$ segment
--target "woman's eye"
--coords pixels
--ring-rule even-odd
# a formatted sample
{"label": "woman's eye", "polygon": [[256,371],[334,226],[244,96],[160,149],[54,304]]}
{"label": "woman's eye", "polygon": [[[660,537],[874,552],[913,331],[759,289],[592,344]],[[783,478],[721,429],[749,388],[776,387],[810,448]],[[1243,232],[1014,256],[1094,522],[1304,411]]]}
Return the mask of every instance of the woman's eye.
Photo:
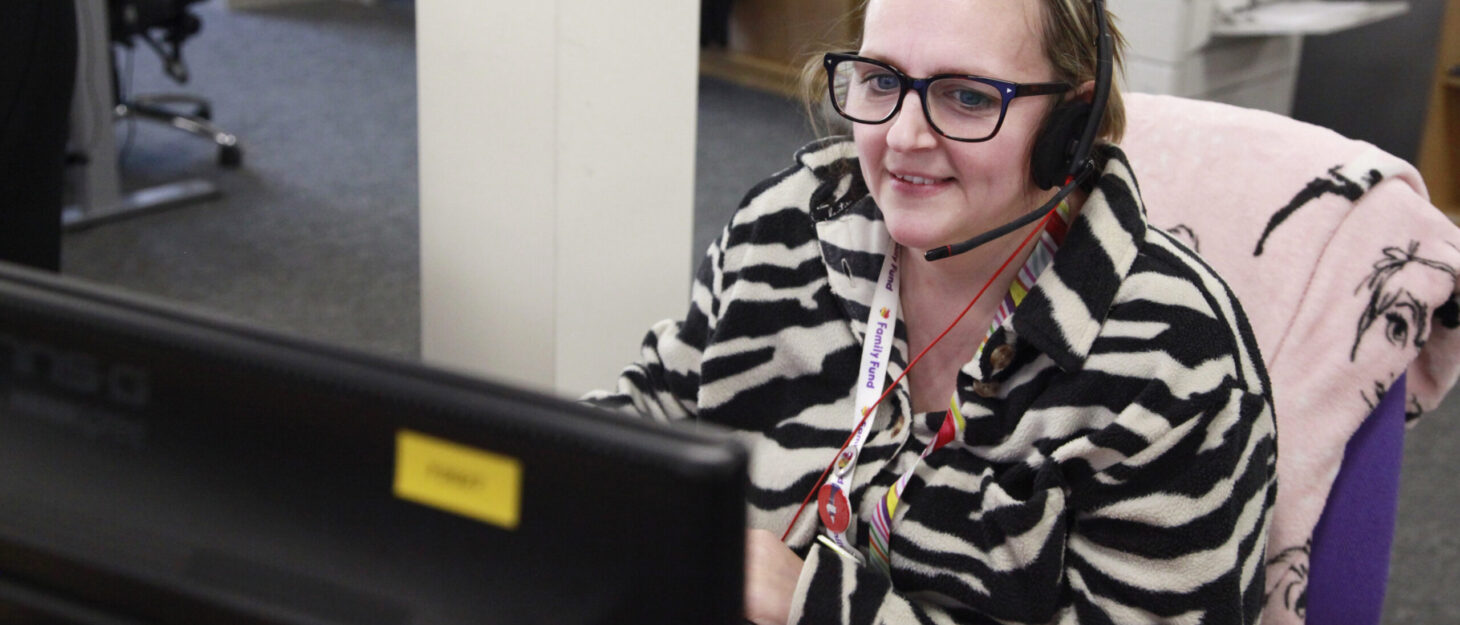
{"label": "woman's eye", "polygon": [[973,90],[964,89],[957,91],[953,94],[958,104],[963,107],[968,108],[978,108],[990,105],[991,99],[984,94]]}
{"label": "woman's eye", "polygon": [[900,85],[900,81],[895,76],[888,74],[882,74],[869,77],[868,82],[874,89],[881,91],[891,91],[899,89]]}
{"label": "woman's eye", "polygon": [[997,93],[991,91],[988,87],[976,82],[958,79],[937,81],[930,95],[943,111],[949,114],[986,116],[997,113],[1000,103]]}

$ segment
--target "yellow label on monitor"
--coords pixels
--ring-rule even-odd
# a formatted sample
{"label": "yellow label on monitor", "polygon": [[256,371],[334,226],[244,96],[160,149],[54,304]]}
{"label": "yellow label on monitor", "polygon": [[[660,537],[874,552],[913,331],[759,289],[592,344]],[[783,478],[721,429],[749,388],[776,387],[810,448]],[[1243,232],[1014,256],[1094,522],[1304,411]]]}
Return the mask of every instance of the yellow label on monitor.
{"label": "yellow label on monitor", "polygon": [[407,430],[397,432],[397,452],[393,492],[397,497],[510,529],[516,529],[520,515],[522,467],[517,459]]}

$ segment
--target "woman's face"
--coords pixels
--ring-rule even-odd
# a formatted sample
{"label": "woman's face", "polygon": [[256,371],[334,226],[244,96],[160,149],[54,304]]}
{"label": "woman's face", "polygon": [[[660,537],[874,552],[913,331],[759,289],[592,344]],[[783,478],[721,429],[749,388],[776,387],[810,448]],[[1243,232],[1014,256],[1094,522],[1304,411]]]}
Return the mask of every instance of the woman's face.
{"label": "woman's face", "polygon": [[[1012,99],[1001,129],[993,139],[979,143],[958,142],[939,135],[927,123],[918,94],[909,91],[897,116],[881,125],[854,124],[854,136],[862,172],[895,241],[919,251],[962,241],[1010,220],[1038,206],[1040,193],[1029,175],[1031,143],[1055,95]],[[1042,9],[1033,0],[872,0],[867,9],[861,55],[890,63],[911,77],[925,77],[940,73],[971,74],[1021,83],[1054,81],[1054,72],[1044,53],[1040,28]]]}

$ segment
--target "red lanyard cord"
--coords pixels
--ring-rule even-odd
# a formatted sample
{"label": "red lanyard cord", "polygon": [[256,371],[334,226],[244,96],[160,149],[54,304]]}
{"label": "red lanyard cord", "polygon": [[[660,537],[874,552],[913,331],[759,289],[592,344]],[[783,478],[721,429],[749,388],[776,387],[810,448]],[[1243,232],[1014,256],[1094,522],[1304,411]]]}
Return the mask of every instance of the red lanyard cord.
{"label": "red lanyard cord", "polygon": [[867,410],[855,426],[846,440],[833,456],[833,461],[827,465],[800,506],[780,539],[784,543],[801,515],[818,490],[840,455],[852,441],[858,432],[875,412],[880,403],[896,389],[898,384],[928,352],[944,338],[965,316],[993,283],[1037,234],[1043,232],[1048,222],[1058,211],[1050,211],[1024,239],[1016,249],[982,287],[963,310],[934,340],[910,361],[905,369]]}

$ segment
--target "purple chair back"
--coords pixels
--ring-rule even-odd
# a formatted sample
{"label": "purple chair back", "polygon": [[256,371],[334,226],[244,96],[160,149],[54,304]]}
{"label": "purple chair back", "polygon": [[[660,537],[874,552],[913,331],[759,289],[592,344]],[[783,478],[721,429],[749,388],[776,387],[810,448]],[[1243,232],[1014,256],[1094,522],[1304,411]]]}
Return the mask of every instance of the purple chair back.
{"label": "purple chair back", "polygon": [[1335,623],[1368,625],[1380,622],[1389,569],[1390,553],[1394,533],[1405,422],[1405,377],[1401,375],[1347,444],[1344,459],[1314,534],[1306,600],[1308,625],[1323,625]]}

